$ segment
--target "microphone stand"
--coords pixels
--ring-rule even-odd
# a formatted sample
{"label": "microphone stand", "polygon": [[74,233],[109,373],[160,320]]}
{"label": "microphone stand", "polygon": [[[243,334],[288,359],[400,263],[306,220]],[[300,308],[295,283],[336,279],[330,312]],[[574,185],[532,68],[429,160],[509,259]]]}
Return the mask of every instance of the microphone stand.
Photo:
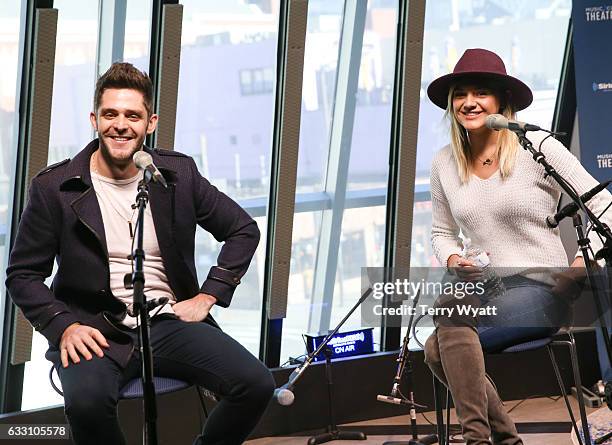
{"label": "microphone stand", "polygon": [[[363,432],[349,431],[339,431],[335,422],[333,406],[333,392],[332,394],[333,383],[331,379],[331,354],[326,350],[326,376],[328,392],[329,406],[329,424],[326,433],[311,437],[308,442],[309,445],[313,445],[327,442],[333,440],[366,440],[366,436]],[[354,312],[368,297],[373,292],[370,286],[362,295],[356,303],[338,324],[325,338],[315,351],[311,352],[306,358],[303,364],[297,367],[290,375],[287,383],[282,388],[290,391],[293,390],[294,386],[313,361],[315,357],[325,350],[329,349],[327,345],[331,338],[336,334],[346,321]]]}
{"label": "microphone stand", "polygon": [[[393,384],[390,396],[386,396],[378,395],[377,400],[388,403],[399,404],[407,404],[410,408],[410,418],[412,439],[408,441],[386,441],[382,445],[429,445],[438,443],[438,436],[434,434],[423,437],[419,440],[417,431],[416,412],[415,407],[426,408],[414,402],[414,396],[412,374],[412,365],[410,358],[409,344],[411,331],[415,313],[415,309],[420,296],[420,291],[413,300],[412,308],[406,333],[396,361],[398,364],[396,374],[393,380]],[[401,380],[406,370],[406,384],[409,396],[406,400],[400,390]],[[396,396],[400,395],[401,399]]]}
{"label": "microphone stand", "polygon": [[[520,143],[525,150],[531,153],[534,160],[543,166],[547,174],[552,177],[572,200],[576,203],[577,207],[584,210],[592,222],[594,230],[598,233],[605,239],[604,248],[598,253],[594,259],[605,259],[607,269],[612,271],[612,237],[612,233],[609,227],[598,219],[582,202],[579,197],[551,165],[547,161],[544,154],[534,148],[531,142],[525,135],[525,131],[519,130],[514,130],[518,137]],[[609,362],[612,362],[612,353],[608,328],[606,324],[605,315],[602,305],[602,291],[596,283],[596,275],[595,268],[589,259],[589,250],[590,240],[585,236],[583,228],[582,219],[576,212],[573,216],[573,221],[576,232],[578,244],[582,252],[586,267],[588,279],[591,285],[594,296],[595,304],[599,318]]]}
{"label": "microphone stand", "polygon": [[139,337],[141,346],[142,372],[142,382],[144,398],[144,414],[145,424],[143,430],[143,445],[157,445],[158,441],[157,432],[157,412],[155,390],[153,380],[153,364],[152,353],[149,336],[150,321],[144,294],[144,286],[145,280],[143,266],[145,255],[143,247],[144,230],[144,217],[146,205],[149,200],[149,184],[152,179],[152,175],[147,169],[138,185],[138,193],[136,197],[136,204],[133,204],[134,208],[138,208],[138,213],[136,239],[136,247],[132,254],[134,261],[134,269],[131,279],[131,284],[133,288],[133,310],[135,315],[139,319]]}

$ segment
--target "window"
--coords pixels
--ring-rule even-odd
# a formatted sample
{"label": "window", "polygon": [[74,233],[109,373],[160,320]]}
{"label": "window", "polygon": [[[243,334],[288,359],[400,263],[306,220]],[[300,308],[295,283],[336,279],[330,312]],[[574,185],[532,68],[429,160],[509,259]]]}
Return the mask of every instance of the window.
{"label": "window", "polygon": [[[283,328],[280,362],[305,353],[305,348],[300,335],[326,333],[344,317],[361,296],[361,267],[383,265],[391,115],[391,95],[394,78],[398,2],[351,2],[312,0],[309,4],[302,95],[302,116],[298,165],[296,208],[299,212],[301,201],[315,202],[319,209],[295,214],[287,315]],[[360,312],[356,311],[344,325],[343,330],[350,330],[361,326]],[[354,35],[342,34],[343,22],[355,30]],[[360,41],[361,46],[351,46]]]}
{"label": "window", "polygon": [[[2,269],[0,283],[0,292],[3,297],[0,300],[0,317],[4,318],[5,300],[5,273],[8,260],[9,237],[11,225],[13,187],[15,176],[15,167],[17,148],[18,118],[18,97],[20,80],[19,76],[20,72],[19,66],[21,46],[20,35],[22,23],[20,19],[21,13],[21,2],[1,2],[0,7],[0,63],[6,69],[0,70],[0,262]],[[2,339],[2,330],[0,330],[0,342]]]}
{"label": "window", "polygon": [[[214,307],[212,313],[223,329],[247,347],[254,355],[258,355],[260,334],[262,292],[265,257],[265,236],[267,220],[265,210],[269,188],[271,135],[274,106],[273,86],[275,74],[278,16],[278,2],[270,9],[257,3],[249,5],[242,1],[184,0],[182,40],[175,149],[199,158],[200,172],[216,186],[242,205],[256,220],[262,233],[262,238],[250,268],[237,289],[229,309]],[[196,244],[199,280],[204,280],[210,267],[215,264],[220,247],[215,238],[199,229]]]}
{"label": "window", "polygon": [[[55,0],[54,7],[58,9],[58,21],[49,148],[48,163],[51,164],[73,156],[85,146],[92,138],[92,131],[88,113],[92,110],[93,94],[95,83],[95,62],[98,19],[96,9],[77,0]],[[33,337],[31,359],[25,366],[22,402],[22,410],[33,409],[63,403],[63,399],[49,386],[48,375],[51,363],[45,359],[44,354],[48,348],[48,342],[42,335],[35,331]]]}

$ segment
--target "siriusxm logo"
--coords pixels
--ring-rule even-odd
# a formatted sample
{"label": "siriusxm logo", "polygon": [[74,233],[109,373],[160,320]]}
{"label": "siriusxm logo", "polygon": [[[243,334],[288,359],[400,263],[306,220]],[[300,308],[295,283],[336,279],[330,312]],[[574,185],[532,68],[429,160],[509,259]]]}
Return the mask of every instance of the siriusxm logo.
{"label": "siriusxm logo", "polygon": [[602,21],[612,21],[612,6],[608,5],[609,6],[586,7],[585,10],[586,22]]}
{"label": "siriusxm logo", "polygon": [[593,82],[592,87],[594,92],[601,91],[608,92],[612,92],[612,82],[604,82],[596,83],[598,82]]}

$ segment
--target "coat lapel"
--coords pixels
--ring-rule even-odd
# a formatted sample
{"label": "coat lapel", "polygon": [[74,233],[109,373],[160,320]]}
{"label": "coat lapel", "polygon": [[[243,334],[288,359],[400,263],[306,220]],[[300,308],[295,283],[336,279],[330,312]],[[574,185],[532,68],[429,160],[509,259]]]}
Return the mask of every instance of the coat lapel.
{"label": "coat lapel", "polygon": [[175,184],[170,183],[167,189],[154,183],[149,186],[150,205],[159,247],[174,245],[173,232],[172,234],[174,219],[174,196]]}
{"label": "coat lapel", "polygon": [[108,257],[107,247],[103,222],[100,207],[92,183],[89,164],[91,156],[98,146],[98,141],[96,138],[86,146],[85,149],[78,153],[72,161],[68,164],[60,190],[65,193],[70,202],[71,207],[79,221],[90,231],[97,241],[105,256]]}

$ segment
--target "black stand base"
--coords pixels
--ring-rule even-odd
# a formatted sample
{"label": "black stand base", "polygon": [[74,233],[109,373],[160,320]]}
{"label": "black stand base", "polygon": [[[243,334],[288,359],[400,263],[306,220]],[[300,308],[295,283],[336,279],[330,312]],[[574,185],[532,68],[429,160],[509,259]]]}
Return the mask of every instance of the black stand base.
{"label": "black stand base", "polygon": [[366,435],[362,432],[356,431],[348,431],[332,430],[332,431],[325,433],[310,437],[308,441],[308,445],[313,445],[320,444],[328,442],[335,440],[365,440],[367,439]]}
{"label": "black stand base", "polygon": [[433,435],[425,436],[419,439],[412,439],[408,441],[387,441],[382,444],[385,445],[429,445],[433,444],[438,443],[438,438],[435,434]]}

